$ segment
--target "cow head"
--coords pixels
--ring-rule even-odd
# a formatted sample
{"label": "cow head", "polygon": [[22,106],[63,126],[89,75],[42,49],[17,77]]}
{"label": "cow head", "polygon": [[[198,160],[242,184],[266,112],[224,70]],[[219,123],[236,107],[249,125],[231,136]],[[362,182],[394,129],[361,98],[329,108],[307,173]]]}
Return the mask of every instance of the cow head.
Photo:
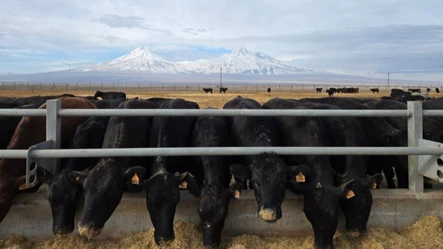
{"label": "cow head", "polygon": [[176,210],[176,207],[180,199],[179,185],[183,183],[186,173],[179,175],[174,175],[166,171],[162,171],[155,174],[143,183],[144,189],[147,193],[146,202],[148,211],[150,215],[152,223],[154,227],[154,238],[156,243],[159,244],[163,242],[171,241],[175,239],[175,234],[173,228],[173,222]]}
{"label": "cow head", "polygon": [[258,205],[257,210],[259,217],[263,220],[269,222],[274,222],[282,217],[281,204],[283,202],[285,194],[286,165],[284,163],[277,155],[265,153],[254,158],[253,163],[248,166],[237,164],[231,165],[230,170],[236,181],[244,183],[248,180],[250,180],[253,186],[255,197]]}
{"label": "cow head", "polygon": [[38,173],[41,180],[48,185],[47,196],[51,209],[53,220],[53,231],[54,235],[65,235],[71,233],[74,229],[75,215],[82,190],[77,181],[72,181],[69,176],[70,171],[62,171],[54,175],[47,171],[39,167]]}
{"label": "cow head", "polygon": [[19,191],[24,189],[25,188],[26,176],[14,177],[9,175],[5,173],[1,173],[0,176],[0,222],[5,218],[11,207],[13,202],[14,197],[16,196]]}
{"label": "cow head", "polygon": [[243,187],[241,183],[233,183],[228,189],[218,184],[209,184],[202,186],[189,174],[185,179],[188,190],[199,200],[198,212],[200,219],[203,232],[203,244],[206,246],[219,246],[221,241],[221,234],[228,211],[228,207],[229,201],[233,198],[239,198],[241,188]]}
{"label": "cow head", "polygon": [[69,178],[83,187],[85,195],[85,199],[84,210],[79,225],[79,233],[88,238],[99,235],[106,222],[115,210],[120,202],[123,194],[125,184],[129,181],[143,176],[145,169],[140,166],[132,167],[126,170],[123,168],[116,165],[114,159],[107,159],[105,160],[101,160],[90,172],[84,172],[74,171],[69,174]]}
{"label": "cow head", "polygon": [[346,229],[349,231],[353,231],[366,232],[367,226],[367,221],[368,221],[372,205],[372,196],[370,188],[374,189],[382,182],[383,178],[381,174],[377,173],[372,176],[369,176],[365,179],[361,179],[356,177],[336,175],[335,180],[336,184],[340,185],[351,180],[355,180],[355,185],[353,188],[354,194],[355,192],[355,197],[347,199],[341,199],[340,206],[346,218]]}
{"label": "cow head", "polygon": [[[301,193],[304,197],[304,213],[314,229],[314,248],[333,248],[333,237],[336,231],[338,223],[340,211],[340,200],[345,200],[355,198],[356,194],[357,182],[353,180],[342,184],[338,187],[317,181],[314,179],[310,179],[311,172],[309,167],[304,165],[293,167],[288,168],[288,183],[292,192]],[[300,173],[306,176],[305,181],[300,181]]]}

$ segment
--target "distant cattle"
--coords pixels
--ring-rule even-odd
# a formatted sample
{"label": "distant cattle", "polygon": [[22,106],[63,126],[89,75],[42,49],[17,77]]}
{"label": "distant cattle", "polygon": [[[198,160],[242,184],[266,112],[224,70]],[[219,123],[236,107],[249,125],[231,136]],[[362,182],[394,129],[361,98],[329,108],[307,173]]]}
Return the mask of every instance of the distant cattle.
{"label": "distant cattle", "polygon": [[118,99],[123,98],[121,99],[126,99],[126,93],[122,92],[104,92],[97,90],[94,96],[95,97],[97,98],[100,97],[103,99]]}
{"label": "distant cattle", "polygon": [[435,92],[439,93],[440,91],[440,89],[439,88],[435,88]]}
{"label": "distant cattle", "polygon": [[334,96],[332,95],[337,92],[337,89],[335,88],[330,88],[328,89],[324,92],[328,93],[328,96],[330,97]]}
{"label": "distant cattle", "polygon": [[[3,158],[0,162],[0,195],[3,199],[0,202],[0,223],[9,211],[15,196],[25,189],[26,171],[26,159],[13,159]],[[26,116],[22,117],[12,137],[7,149],[27,149],[31,146],[42,142],[46,140],[45,133],[46,126],[44,117],[32,117]],[[61,123],[62,134],[61,141],[61,148],[67,148],[72,137],[77,127],[87,119],[87,117],[63,117]],[[95,109],[94,105],[84,98],[70,97],[60,98],[62,109]],[[39,185],[27,191],[36,191],[41,184]],[[41,109],[46,109],[46,103],[38,108]]]}
{"label": "distant cattle", "polygon": [[379,88],[370,88],[370,90],[374,93],[379,93]]}
{"label": "distant cattle", "polygon": [[412,93],[416,92],[417,93],[421,93],[421,89],[419,88],[410,89],[412,88],[408,89],[408,91]]}
{"label": "distant cattle", "polygon": [[359,93],[359,88],[348,88],[345,87],[341,88],[337,88],[337,91],[335,92],[340,93]]}
{"label": "distant cattle", "polygon": [[267,92],[270,93],[271,93],[271,88],[267,88]]}
{"label": "distant cattle", "polygon": [[223,93],[221,92],[225,93],[227,93],[225,92],[229,89],[226,87],[220,87],[220,93]]}
{"label": "distant cattle", "polygon": [[203,91],[207,94],[209,91],[212,95],[213,92],[213,89],[211,88],[203,88]]}
{"label": "distant cattle", "polygon": [[316,88],[316,93],[321,93],[322,89],[323,88]]}
{"label": "distant cattle", "polygon": [[428,93],[432,90],[429,88],[427,88],[426,91]]}

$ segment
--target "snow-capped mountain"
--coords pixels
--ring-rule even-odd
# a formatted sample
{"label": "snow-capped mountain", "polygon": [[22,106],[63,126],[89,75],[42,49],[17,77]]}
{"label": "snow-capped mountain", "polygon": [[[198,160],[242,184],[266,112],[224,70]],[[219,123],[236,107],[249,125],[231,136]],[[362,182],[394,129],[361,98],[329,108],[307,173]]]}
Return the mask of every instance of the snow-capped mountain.
{"label": "snow-capped mountain", "polygon": [[306,73],[313,73],[313,71],[300,68],[284,64],[284,63],[274,58],[264,54],[250,51],[244,48],[241,48],[233,50],[229,53],[213,59],[201,59],[196,61],[186,62],[179,62],[177,63],[187,70],[196,73],[201,73],[205,74],[218,73],[222,67],[223,73],[230,74],[243,74],[264,75],[283,74]]}
{"label": "snow-capped mountain", "polygon": [[86,72],[95,71],[118,72],[137,72],[157,74],[175,74],[179,73],[186,74],[218,74],[222,68],[224,74],[259,75],[276,75],[299,74],[312,74],[314,71],[307,69],[300,68],[286,64],[274,58],[264,54],[250,51],[244,48],[234,49],[229,53],[216,58],[204,59],[193,61],[184,61],[174,62],[168,61],[144,47],[138,47],[127,54],[112,60],[94,65],[90,67],[77,69],[77,71]]}
{"label": "snow-capped mountain", "polygon": [[151,73],[178,73],[178,71],[175,63],[167,61],[160,56],[150,51],[144,47],[138,47],[127,54],[126,54],[115,59],[102,63],[100,63],[89,68],[85,71],[110,71],[114,72],[123,71],[131,71]]}

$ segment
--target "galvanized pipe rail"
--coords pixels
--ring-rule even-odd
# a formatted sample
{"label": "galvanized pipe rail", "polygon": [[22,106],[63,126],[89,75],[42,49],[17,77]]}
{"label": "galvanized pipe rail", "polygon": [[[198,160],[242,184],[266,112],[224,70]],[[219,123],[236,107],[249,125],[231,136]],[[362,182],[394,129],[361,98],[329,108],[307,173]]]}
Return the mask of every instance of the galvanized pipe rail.
{"label": "galvanized pipe rail", "polygon": [[[255,155],[265,152],[273,152],[283,155],[408,155],[409,167],[409,189],[417,194],[423,192],[423,177],[418,171],[418,155],[443,155],[443,148],[425,148],[419,147],[419,142],[422,138],[423,127],[422,129],[423,116],[443,116],[443,110],[422,110],[422,103],[418,101],[408,102],[406,110],[346,110],[342,109],[314,110],[305,109],[301,110],[273,109],[258,110],[240,109],[201,109],[197,110],[179,109],[61,109],[60,100],[47,100],[47,109],[32,110],[28,109],[0,109],[0,116],[46,116],[47,125],[46,138],[49,143],[45,144],[44,148],[48,147],[51,149],[40,149],[36,146],[28,150],[0,150],[0,158],[26,158],[34,160],[51,158],[49,167],[52,172],[58,172],[60,167],[59,158],[80,157],[123,157],[146,156],[185,156],[208,155]],[[318,117],[408,117],[408,147],[218,147],[178,148],[132,148],[110,149],[60,149],[60,133],[61,117],[68,116],[253,116]]]}

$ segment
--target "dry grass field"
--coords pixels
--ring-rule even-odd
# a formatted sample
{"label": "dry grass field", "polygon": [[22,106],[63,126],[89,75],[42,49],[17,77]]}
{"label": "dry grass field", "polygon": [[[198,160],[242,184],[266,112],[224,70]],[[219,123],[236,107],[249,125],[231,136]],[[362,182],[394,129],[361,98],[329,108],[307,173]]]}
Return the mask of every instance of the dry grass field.
{"label": "dry grass field", "polygon": [[[208,108],[206,107],[220,108],[228,101],[239,95],[243,97],[252,98],[261,103],[263,103],[275,97],[300,99],[301,98],[314,98],[327,97],[328,95],[323,92],[318,94],[313,91],[275,92],[268,93],[266,92],[257,92],[253,91],[249,92],[240,91],[238,92],[232,91],[227,94],[215,92],[212,94],[206,94],[202,91],[150,91],[140,90],[140,91],[129,89],[126,92],[128,98],[138,97],[143,98],[161,97],[168,98],[184,98],[184,99],[197,102],[200,106],[200,108]],[[0,93],[0,97],[26,97],[36,95],[57,95],[65,93],[69,93],[78,96],[89,96],[94,95],[95,90],[72,90],[68,91],[64,90],[2,90]],[[369,91],[364,91],[357,94],[335,94],[334,97],[372,98],[374,99],[378,99],[383,96],[389,96],[389,92],[382,92],[375,94]],[[443,94],[443,93],[439,94],[432,91],[429,95],[431,97],[438,97]]]}

